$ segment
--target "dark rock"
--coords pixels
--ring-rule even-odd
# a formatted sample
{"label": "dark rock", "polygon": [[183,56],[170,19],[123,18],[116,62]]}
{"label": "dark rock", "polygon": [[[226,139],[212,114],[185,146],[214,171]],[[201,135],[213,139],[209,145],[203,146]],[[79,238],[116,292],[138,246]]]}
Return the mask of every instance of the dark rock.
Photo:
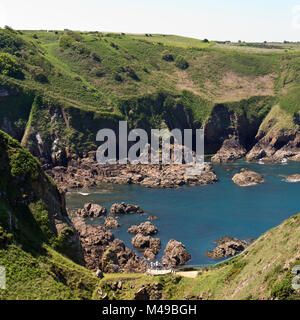
{"label": "dark rock", "polygon": [[106,208],[101,206],[97,204],[90,203],[86,203],[83,209],[79,209],[77,212],[78,214],[79,215],[83,217],[92,217],[97,218],[95,217],[105,216],[107,211]]}
{"label": "dark rock", "polygon": [[140,233],[144,235],[144,236],[151,235],[155,235],[158,231],[158,230],[151,222],[147,221],[143,223],[142,223],[138,226],[134,225],[128,229],[128,232],[131,234],[135,234]]}
{"label": "dark rock", "polygon": [[168,243],[164,251],[164,255],[162,259],[162,263],[166,265],[168,267],[174,267],[178,266],[183,265],[192,258],[190,254],[182,243],[177,241],[173,239],[171,239]]}
{"label": "dark rock", "polygon": [[246,249],[249,245],[249,243],[245,241],[240,240],[230,237],[222,237],[218,242],[218,246],[214,250],[207,252],[206,253],[207,256],[213,259],[221,259],[225,257],[232,256],[233,256],[241,252]]}
{"label": "dark rock", "polygon": [[148,293],[146,288],[144,286],[139,289],[138,290],[134,295],[134,300],[149,300],[150,298],[150,297],[149,293]]}
{"label": "dark rock", "polygon": [[116,203],[112,205],[110,209],[110,213],[114,215],[125,214],[139,214],[143,213],[143,211],[139,206],[130,204],[127,204],[123,202],[120,204]]}

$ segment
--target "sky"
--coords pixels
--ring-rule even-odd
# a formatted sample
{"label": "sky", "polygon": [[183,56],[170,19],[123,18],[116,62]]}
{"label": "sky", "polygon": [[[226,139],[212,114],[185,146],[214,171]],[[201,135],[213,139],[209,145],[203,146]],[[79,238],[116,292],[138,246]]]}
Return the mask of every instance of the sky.
{"label": "sky", "polygon": [[15,29],[30,30],[48,29],[62,30],[66,28],[74,30],[137,33],[149,33],[174,34],[202,39],[206,38],[210,40],[253,41],[300,41],[300,0],[156,0],[53,0],[49,1],[37,0],[0,0],[0,26],[9,25]]}

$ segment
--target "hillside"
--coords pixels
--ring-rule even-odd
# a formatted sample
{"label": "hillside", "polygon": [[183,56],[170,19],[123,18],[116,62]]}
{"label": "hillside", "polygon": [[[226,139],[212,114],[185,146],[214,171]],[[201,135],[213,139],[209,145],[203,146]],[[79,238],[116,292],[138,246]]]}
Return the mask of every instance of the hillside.
{"label": "hillside", "polygon": [[[290,287],[292,265],[300,263],[299,240],[300,216],[294,216],[263,235],[240,256],[212,267],[200,270],[201,274],[194,279],[171,276],[153,278],[140,274],[108,274],[100,283],[97,277],[82,266],[83,260],[79,239],[66,212],[64,198],[59,192],[54,182],[43,170],[61,166],[67,167],[71,160],[80,165],[80,158],[85,158],[88,168],[88,153],[98,148],[95,139],[97,131],[103,127],[117,130],[119,120],[127,120],[130,128],[143,128],[149,131],[153,128],[203,128],[205,133],[205,151],[216,163],[245,157],[250,161],[266,158],[271,161],[281,161],[284,157],[300,162],[300,48],[298,44],[237,44],[212,42],[169,35],[144,35],[91,32],[57,31],[17,31],[7,27],[0,30],[0,195],[0,264],[7,267],[7,290],[0,291],[0,299],[99,299],[99,288],[111,298],[132,299],[137,289],[142,285],[150,284],[150,298],[177,299],[200,297],[204,299],[287,299],[299,297]],[[113,291],[110,284],[121,279],[126,290]]]}
{"label": "hillside", "polygon": [[[0,31],[0,128],[18,140],[44,164],[65,165],[73,154],[80,156],[96,148],[95,139],[96,132],[103,127],[116,129],[119,120],[127,120],[130,127],[141,127],[146,129],[162,127],[175,128],[204,128],[206,139],[206,154],[214,154],[219,151],[226,140],[234,141],[243,149],[250,153],[249,159],[267,156],[272,157],[278,150],[283,148],[280,157],[295,157],[299,152],[297,131],[287,131],[291,128],[298,128],[300,106],[298,97],[300,52],[298,45],[286,44],[261,45],[249,44],[224,44],[168,35],[142,35],[92,32],[54,31],[16,31],[6,27]],[[280,112],[273,112],[272,126],[262,123],[273,108],[280,108]],[[284,128],[280,127],[282,115],[288,120]],[[273,148],[268,151],[268,143],[273,139]],[[226,159],[222,153],[217,159]],[[262,132],[261,125],[266,129]]]}
{"label": "hillside", "polygon": [[[1,168],[0,227],[0,265],[5,266],[7,275],[7,289],[0,291],[0,299],[99,299],[99,292],[106,293],[110,299],[133,299],[135,294],[144,285],[151,299],[294,299],[298,299],[300,295],[291,288],[292,275],[291,270],[294,265],[300,264],[300,214],[293,216],[277,227],[265,233],[239,256],[214,266],[199,269],[200,275],[195,278],[186,278],[179,275],[152,277],[141,274],[105,274],[104,279],[100,280],[90,271],[81,266],[82,261],[80,245],[76,233],[66,213],[63,200],[50,178],[45,175],[36,159],[23,149],[18,142],[0,131]],[[122,291],[113,287],[116,282],[122,281]],[[71,261],[68,257],[76,261]]]}
{"label": "hillside", "polygon": [[[300,213],[285,221],[277,227],[267,232],[260,237],[247,249],[240,255],[229,260],[211,267],[199,269],[200,274],[195,278],[189,278],[178,275],[172,276],[148,277],[150,276],[136,275],[130,278],[127,274],[125,281],[123,275],[107,275],[100,283],[100,288],[111,297],[113,292],[118,299],[133,299],[135,293],[144,286],[149,294],[150,298],[154,298],[158,295],[163,299],[197,299],[240,300],[247,299],[254,300],[277,299],[281,300],[296,299],[300,299],[300,294],[292,289],[291,282],[294,276],[291,272],[292,266],[300,264],[300,253],[299,249],[300,239]],[[111,290],[113,282],[122,280],[126,283],[122,286],[127,290]]]}
{"label": "hillside", "polygon": [[[98,280],[91,272],[78,264],[82,264],[81,246],[77,235],[67,215],[63,199],[53,182],[43,172],[37,160],[21,147],[19,143],[0,130],[0,149],[1,153],[0,160],[1,165],[0,170],[1,175],[0,190],[0,265],[5,267],[7,279],[7,290],[0,290],[0,299],[86,299],[91,297]],[[70,258],[78,263],[72,262]]]}

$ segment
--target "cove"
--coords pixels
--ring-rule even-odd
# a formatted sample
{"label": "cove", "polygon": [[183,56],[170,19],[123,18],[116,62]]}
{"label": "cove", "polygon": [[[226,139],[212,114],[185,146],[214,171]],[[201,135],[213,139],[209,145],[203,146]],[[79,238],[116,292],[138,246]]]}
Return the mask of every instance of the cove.
{"label": "cove", "polygon": [[[123,240],[129,248],[133,248],[131,244],[132,235],[127,233],[127,229],[132,225],[146,221],[148,215],[156,215],[159,219],[151,222],[159,228],[158,236],[162,242],[162,249],[158,255],[158,259],[162,257],[164,248],[170,239],[181,241],[193,257],[187,265],[204,265],[213,264],[217,262],[205,256],[205,252],[216,247],[212,242],[224,236],[231,236],[241,239],[256,238],[266,231],[278,225],[284,220],[300,211],[300,203],[299,199],[300,183],[291,183],[285,182],[285,178],[290,174],[300,173],[300,163],[292,162],[285,164],[269,164],[247,163],[243,161],[222,165],[214,165],[213,167],[219,179],[217,183],[211,185],[190,187],[186,186],[175,189],[151,189],[136,185],[117,185],[105,184],[96,188],[80,190],[81,194],[76,191],[67,196],[67,206],[69,210],[80,208],[87,202],[94,202],[105,206],[108,210],[113,203],[123,201],[128,203],[137,204],[144,209],[146,216],[133,215],[121,216],[118,220],[121,226],[118,230],[112,230],[116,238]],[[234,184],[231,179],[243,166],[263,175],[265,182],[259,185],[243,188]],[[92,221],[88,219],[86,223],[103,224],[104,219],[100,218]]]}

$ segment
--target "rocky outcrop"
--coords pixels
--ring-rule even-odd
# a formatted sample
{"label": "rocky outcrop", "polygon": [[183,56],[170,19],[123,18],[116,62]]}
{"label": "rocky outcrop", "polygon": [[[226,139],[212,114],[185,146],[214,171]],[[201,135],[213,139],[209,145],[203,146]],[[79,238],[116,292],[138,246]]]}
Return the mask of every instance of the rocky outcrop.
{"label": "rocky outcrop", "polygon": [[92,187],[104,183],[127,184],[139,184],[145,187],[154,188],[175,188],[184,185],[203,185],[215,183],[218,179],[212,168],[209,164],[205,164],[203,169],[196,174],[189,174],[189,170],[194,166],[184,164],[172,165],[131,165],[133,164],[122,165],[118,164],[114,165],[100,165],[94,160],[95,155],[92,151],[87,157],[82,159],[72,160],[67,167],[57,166],[46,172],[51,175],[62,191],[66,191],[86,187]]}
{"label": "rocky outcrop", "polygon": [[259,160],[265,161],[265,159],[272,159],[273,162],[279,162],[286,158],[291,160],[300,161],[296,159],[300,156],[300,134],[296,134],[293,132],[285,131],[283,132],[280,131],[276,132],[271,132],[265,136],[258,135],[257,139],[259,139],[258,143],[253,147],[247,155],[246,158],[248,161],[252,161]]}
{"label": "rocky outcrop", "polygon": [[222,237],[218,242],[218,246],[214,250],[207,252],[206,253],[207,256],[213,259],[221,259],[226,257],[233,256],[241,252],[246,249],[249,245],[249,242],[244,241],[232,238],[233,237]]}
{"label": "rocky outcrop", "polygon": [[135,225],[131,226],[128,230],[128,233],[132,234],[136,234],[139,233],[145,236],[152,235],[153,235],[157,234],[158,230],[151,222],[147,221],[148,222],[141,223],[139,226]]}
{"label": "rocky outcrop", "polygon": [[160,250],[161,246],[161,242],[159,238],[153,238],[150,236],[145,236],[139,233],[131,240],[133,246],[144,252],[144,257],[147,259],[153,260]]}
{"label": "rocky outcrop", "polygon": [[106,217],[104,225],[109,229],[116,229],[120,226],[117,220],[110,216]]}
{"label": "rocky outcrop", "polygon": [[110,209],[110,213],[114,215],[131,214],[140,214],[144,212],[139,206],[130,204],[125,204],[127,203],[123,202],[119,204],[117,203],[113,204]]}
{"label": "rocky outcrop", "polygon": [[163,285],[160,283],[156,282],[152,284],[147,284],[143,285],[139,288],[137,290],[134,295],[134,300],[159,300],[162,298],[162,294],[161,292],[163,288]]}
{"label": "rocky outcrop", "polygon": [[164,251],[164,255],[162,259],[162,263],[169,267],[169,268],[183,265],[187,263],[191,258],[190,254],[182,243],[177,241],[173,239],[171,239],[168,243]]}
{"label": "rocky outcrop", "polygon": [[291,114],[282,109],[279,105],[275,105],[264,120],[261,125],[255,138],[257,142],[247,155],[246,159],[249,161],[255,161],[260,159],[265,162],[265,158],[274,160],[272,162],[279,162],[286,158],[292,160],[299,161],[300,157],[300,139],[299,128],[300,124],[299,117],[299,113]]}
{"label": "rocky outcrop", "polygon": [[245,156],[247,152],[247,151],[240,143],[237,137],[232,137],[232,138],[224,140],[222,146],[218,151],[212,158],[211,161],[215,163],[224,163],[236,160],[241,158]]}
{"label": "rocky outcrop", "polygon": [[87,217],[96,218],[101,216],[105,216],[107,212],[106,208],[101,206],[97,204],[90,203],[86,203],[83,209],[79,209],[77,210],[77,214],[85,218]]}
{"label": "rocky outcrop", "polygon": [[[39,242],[38,239],[43,239],[55,242],[58,250],[80,264],[83,263],[83,259],[81,247],[78,234],[75,231],[67,213],[65,205],[65,197],[59,191],[56,186],[43,171],[39,163],[28,151],[24,150],[18,142],[0,130],[0,172],[2,184],[0,194],[1,200],[9,207],[13,209],[17,208],[25,214],[16,216],[10,211],[10,229],[18,232],[22,232],[22,237],[28,241],[28,245],[32,242],[32,246],[37,246]],[[20,227],[25,230],[19,230]],[[27,228],[23,228],[24,224]]]}
{"label": "rocky outcrop", "polygon": [[105,272],[143,272],[145,269],[145,265],[139,258],[136,253],[125,246],[124,242],[118,239],[115,239],[113,233],[104,226],[96,225],[87,225],[82,217],[77,217],[72,219],[74,225],[79,234],[85,260],[85,264],[88,269],[95,270],[100,269]]}
{"label": "rocky outcrop", "polygon": [[294,174],[289,176],[286,178],[287,183],[288,182],[293,182],[291,183],[300,182],[300,174]]}
{"label": "rocky outcrop", "polygon": [[238,185],[243,187],[255,185],[261,183],[265,182],[264,181],[263,177],[259,174],[255,172],[245,168],[241,169],[240,173],[235,174],[232,179],[233,182]]}

